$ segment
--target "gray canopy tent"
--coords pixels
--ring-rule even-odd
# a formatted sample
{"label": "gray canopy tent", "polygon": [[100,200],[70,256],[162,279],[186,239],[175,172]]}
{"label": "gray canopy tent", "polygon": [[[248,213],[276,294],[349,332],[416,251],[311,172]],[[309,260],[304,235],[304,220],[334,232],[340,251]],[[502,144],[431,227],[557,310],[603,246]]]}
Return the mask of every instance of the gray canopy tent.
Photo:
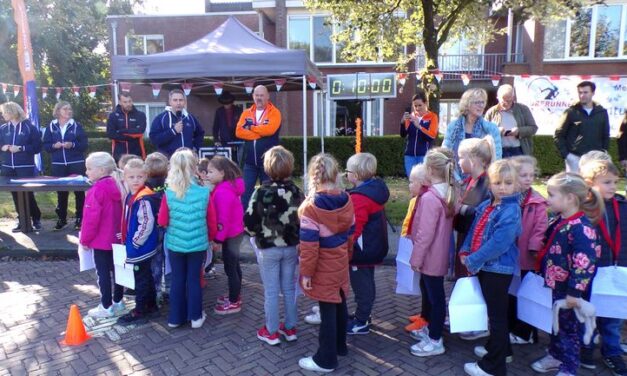
{"label": "gray canopy tent", "polygon": [[323,82],[321,73],[309,58],[308,53],[302,50],[291,50],[278,47],[260,37],[233,17],[229,17],[226,21],[209,34],[185,46],[166,52],[148,55],[112,56],[111,67],[112,77],[117,95],[118,82],[123,81],[146,83],[162,82],[168,84],[185,82],[194,84],[195,87],[210,86],[217,84],[241,87],[244,82],[252,80],[259,84],[266,82],[274,84],[275,80],[282,79],[286,80],[282,90],[302,90],[303,102],[303,163],[306,177],[307,159],[307,92],[308,82],[314,82],[321,87]]}

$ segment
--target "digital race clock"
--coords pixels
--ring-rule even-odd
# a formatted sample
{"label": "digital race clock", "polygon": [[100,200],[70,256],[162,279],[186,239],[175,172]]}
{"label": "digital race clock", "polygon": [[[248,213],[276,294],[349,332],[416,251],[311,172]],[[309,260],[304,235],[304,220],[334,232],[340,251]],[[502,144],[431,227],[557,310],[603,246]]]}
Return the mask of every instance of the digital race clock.
{"label": "digital race clock", "polygon": [[382,98],[389,98],[396,97],[396,74],[393,72],[389,73],[359,73],[351,74],[327,75],[327,84],[328,96],[330,100],[347,99],[359,99]]}

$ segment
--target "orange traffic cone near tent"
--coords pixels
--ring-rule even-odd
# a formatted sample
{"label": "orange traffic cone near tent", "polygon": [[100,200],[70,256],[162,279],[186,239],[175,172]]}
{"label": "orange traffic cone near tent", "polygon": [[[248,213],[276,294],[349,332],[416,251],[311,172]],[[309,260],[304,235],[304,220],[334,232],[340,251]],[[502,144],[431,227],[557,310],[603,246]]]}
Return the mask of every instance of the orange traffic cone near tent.
{"label": "orange traffic cone near tent", "polygon": [[61,344],[73,346],[76,345],[80,345],[87,341],[91,336],[87,334],[86,330],[83,323],[78,307],[74,304],[75,305],[71,305],[66,331],[65,338],[61,342]]}

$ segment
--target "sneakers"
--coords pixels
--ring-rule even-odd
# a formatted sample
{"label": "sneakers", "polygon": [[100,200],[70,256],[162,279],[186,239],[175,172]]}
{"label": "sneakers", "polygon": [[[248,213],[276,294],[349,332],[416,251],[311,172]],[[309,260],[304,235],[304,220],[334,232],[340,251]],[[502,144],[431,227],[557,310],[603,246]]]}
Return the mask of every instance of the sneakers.
{"label": "sneakers", "polygon": [[490,335],[489,331],[472,331],[470,332],[464,332],[459,335],[460,339],[467,341],[471,341],[486,337]]}
{"label": "sneakers", "polygon": [[58,220],[53,230],[55,231],[59,231],[66,227],[67,225],[67,220],[63,219],[58,219]]}
{"label": "sneakers", "polygon": [[302,369],[317,372],[325,373],[329,373],[334,371],[334,369],[329,369],[323,368],[317,365],[313,359],[312,357],[304,357],[306,358],[301,358],[298,363],[299,365]]}
{"label": "sneakers", "polygon": [[355,319],[348,321],[346,330],[348,335],[359,335],[368,334],[370,331],[370,324],[367,322],[363,322],[356,319]]}
{"label": "sneakers", "polygon": [[473,376],[491,376],[493,375],[489,374],[482,370],[476,362],[472,363],[465,363],[464,366],[464,370],[468,375]]}
{"label": "sneakers", "polygon": [[566,372],[562,371],[558,372],[555,376],[576,376],[576,375]]}
{"label": "sneakers", "polygon": [[82,218],[76,218],[74,226],[74,230],[79,231],[80,231],[82,222]]}
{"label": "sneakers", "polygon": [[280,323],[279,330],[278,328],[278,333],[282,335],[285,339],[286,341],[291,342],[297,340],[296,329],[295,327],[291,329],[287,329],[284,323]]}
{"label": "sneakers", "polygon": [[315,325],[319,325],[321,323],[321,319],[319,311],[319,305],[318,307],[317,305],[312,307],[312,311],[313,313],[306,316],[305,317],[305,322],[309,324]]}
{"label": "sneakers", "polygon": [[35,231],[40,231],[44,228],[43,227],[40,220],[33,220],[33,226],[32,226]]}
{"label": "sneakers", "polygon": [[443,344],[443,339],[441,338],[438,340],[434,340],[428,337],[426,340],[419,342],[415,344],[410,347],[410,351],[412,355],[420,357],[425,357],[439,355],[443,354],[445,351]]}
{"label": "sneakers", "polygon": [[[222,295],[217,297],[216,302],[219,305],[223,305],[227,300],[228,302],[229,298],[228,294],[226,295]],[[241,296],[238,296],[238,297],[237,301],[241,303]]]}
{"label": "sneakers", "polygon": [[409,332],[413,331],[414,330],[419,330],[428,325],[428,322],[423,318],[419,315],[417,315],[409,317],[410,321],[412,321],[411,323],[405,326],[405,330]]}
{"label": "sneakers", "polygon": [[136,309],[132,309],[130,312],[124,315],[119,317],[117,321],[120,324],[128,324],[136,322],[141,320],[145,321],[147,319],[146,315],[145,315],[141,313]]}
{"label": "sneakers", "polygon": [[584,367],[583,368],[592,370],[596,369],[596,366],[594,362],[594,348],[587,348],[581,347],[580,354],[580,367]]}
{"label": "sneakers", "polygon": [[[217,276],[215,268],[211,268],[209,269],[205,269],[204,278],[207,279],[216,279],[217,277]],[[223,298],[225,297],[221,297],[219,298]]]}
{"label": "sneakers", "polygon": [[429,339],[429,333],[428,326],[418,330],[414,330],[410,332],[410,336],[415,340],[419,342]]}
{"label": "sneakers", "polygon": [[202,313],[201,318],[200,318],[196,320],[191,320],[191,326],[194,330],[195,329],[201,328],[207,317],[205,312],[203,310]]}
{"label": "sneakers", "polygon": [[539,359],[531,364],[531,368],[535,371],[541,373],[546,373],[559,370],[559,368],[562,362],[556,359],[548,353],[547,355]]}
{"label": "sneakers", "polygon": [[214,310],[215,313],[221,315],[226,315],[236,313],[241,311],[241,299],[236,302],[231,302],[227,299],[223,304],[217,304]]}
{"label": "sneakers", "polygon": [[11,231],[14,233],[18,233],[22,231],[21,228],[19,221],[18,221],[15,226]]}
{"label": "sneakers", "polygon": [[88,311],[88,315],[97,318],[110,318],[114,316],[113,306],[109,306],[111,307],[105,309],[102,305],[103,304],[99,304],[96,308],[91,309]]}
{"label": "sneakers", "polygon": [[[475,346],[474,349],[474,354],[479,358],[483,358],[488,352],[484,346]],[[510,355],[506,357],[506,363],[512,363],[513,361],[513,355]]]}
{"label": "sneakers", "polygon": [[120,302],[113,302],[111,308],[115,316],[123,312],[125,309],[126,308],[124,303],[122,299]]}
{"label": "sneakers", "polygon": [[257,338],[262,341],[265,342],[270,345],[277,345],[281,342],[278,331],[274,333],[271,334],[267,329],[265,325],[262,328],[257,331]]}
{"label": "sneakers", "polygon": [[616,356],[606,357],[603,360],[606,365],[612,372],[613,376],[627,376],[627,367],[621,355]]}
{"label": "sneakers", "polygon": [[509,336],[510,340],[510,344],[515,345],[519,345],[534,344],[534,342],[533,338],[531,338],[528,340],[526,340],[512,333],[510,333]]}

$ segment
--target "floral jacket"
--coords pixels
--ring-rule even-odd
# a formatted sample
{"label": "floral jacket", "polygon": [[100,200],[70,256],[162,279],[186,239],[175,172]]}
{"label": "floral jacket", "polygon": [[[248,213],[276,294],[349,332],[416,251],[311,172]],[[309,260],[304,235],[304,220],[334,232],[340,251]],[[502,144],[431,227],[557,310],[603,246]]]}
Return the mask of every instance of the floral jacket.
{"label": "floral jacket", "polygon": [[547,286],[554,290],[553,297],[562,298],[568,295],[575,297],[580,297],[587,292],[596,270],[596,261],[601,252],[601,247],[598,243],[598,235],[590,221],[581,211],[572,216],[567,218],[556,217],[550,224],[547,231],[547,244],[541,255],[541,270]]}

